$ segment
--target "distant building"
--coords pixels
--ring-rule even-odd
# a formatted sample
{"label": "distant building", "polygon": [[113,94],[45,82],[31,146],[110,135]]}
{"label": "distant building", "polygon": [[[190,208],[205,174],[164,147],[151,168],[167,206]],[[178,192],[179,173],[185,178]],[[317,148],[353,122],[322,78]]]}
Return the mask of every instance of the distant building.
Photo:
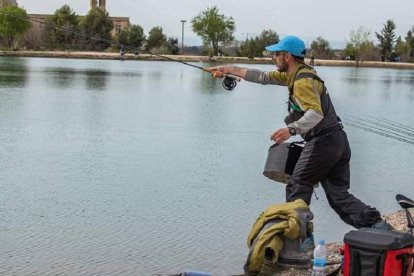
{"label": "distant building", "polygon": [[1,8],[7,5],[17,5],[17,4],[16,0],[0,0],[0,8]]}
{"label": "distant building", "polygon": [[98,7],[96,6],[106,9],[106,0],[91,0],[90,3],[91,8]]}
{"label": "distant building", "polygon": [[[113,25],[113,29],[111,33],[113,37],[114,37],[124,29],[130,26],[130,22],[128,17],[109,17],[112,19]],[[90,0],[90,5],[91,9],[97,7],[102,8],[102,9],[106,10],[106,0]]]}
{"label": "distant building", "polygon": [[129,19],[129,17],[110,17],[113,23],[113,29],[111,33],[112,36],[114,37],[118,34],[123,30],[131,25]]}
{"label": "distant building", "polygon": [[[40,43],[44,26],[40,23],[32,22],[32,28],[26,33],[25,37],[26,45],[30,48],[36,48]],[[110,34],[114,37],[123,30],[131,25],[130,22],[129,17],[114,17],[110,17],[113,23],[113,29]],[[106,10],[106,0],[90,0],[90,9],[97,7],[101,8]],[[34,21],[41,22],[45,22],[48,16],[51,16],[47,14],[28,14],[29,18]],[[16,0],[0,0],[0,3],[5,2],[14,2],[16,5]]]}

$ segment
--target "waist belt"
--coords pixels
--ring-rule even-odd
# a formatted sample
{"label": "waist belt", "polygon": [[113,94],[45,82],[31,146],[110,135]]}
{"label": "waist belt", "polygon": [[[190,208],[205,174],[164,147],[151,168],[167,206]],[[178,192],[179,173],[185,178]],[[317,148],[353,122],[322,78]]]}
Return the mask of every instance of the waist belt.
{"label": "waist belt", "polygon": [[319,137],[327,134],[333,132],[341,130],[344,128],[341,122],[337,122],[339,123],[335,125],[322,130],[313,135],[311,135],[308,137],[306,137],[305,141],[308,141],[316,137]]}

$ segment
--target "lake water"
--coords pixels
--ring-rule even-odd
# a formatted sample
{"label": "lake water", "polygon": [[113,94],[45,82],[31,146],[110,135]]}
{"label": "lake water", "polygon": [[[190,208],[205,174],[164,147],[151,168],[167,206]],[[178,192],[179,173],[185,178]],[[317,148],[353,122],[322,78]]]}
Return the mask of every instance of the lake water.
{"label": "lake water", "polygon": [[[256,218],[268,205],[284,202],[284,186],[266,178],[262,174],[272,131],[282,126],[286,110],[287,88],[258,85],[242,81],[232,93],[223,90],[221,83],[200,70],[174,62],[116,61],[0,57],[0,249],[0,275],[167,275],[189,270],[209,271],[216,275],[240,274],[248,252],[246,238]],[[344,118],[383,118],[414,127],[414,70],[319,67],[318,71],[327,84],[337,111]],[[413,145],[345,125],[353,154],[351,165],[351,191],[366,203],[375,206],[385,215],[399,209],[394,197],[397,192],[414,198]],[[315,216],[315,236],[329,241],[340,241],[349,229],[329,207],[322,189],[317,188],[318,200],[314,198],[311,206]],[[271,71],[272,65],[247,65]]]}

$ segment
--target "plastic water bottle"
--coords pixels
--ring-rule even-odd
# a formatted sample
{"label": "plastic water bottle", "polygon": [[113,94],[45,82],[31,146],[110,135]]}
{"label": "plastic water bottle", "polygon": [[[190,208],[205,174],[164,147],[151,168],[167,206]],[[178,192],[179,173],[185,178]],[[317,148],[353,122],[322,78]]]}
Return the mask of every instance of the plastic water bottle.
{"label": "plastic water bottle", "polygon": [[318,244],[314,250],[313,259],[313,269],[312,276],[326,276],[326,272],[327,254],[327,250],[323,240],[319,240]]}

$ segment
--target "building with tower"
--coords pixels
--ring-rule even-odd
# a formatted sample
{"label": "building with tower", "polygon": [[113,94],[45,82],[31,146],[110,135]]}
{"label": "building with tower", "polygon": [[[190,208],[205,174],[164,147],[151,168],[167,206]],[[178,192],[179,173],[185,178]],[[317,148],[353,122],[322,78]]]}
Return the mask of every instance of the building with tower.
{"label": "building with tower", "polygon": [[[27,42],[29,39],[30,43],[26,43],[31,48],[35,48],[38,43],[41,39],[44,26],[42,24],[34,22],[31,29],[26,33],[25,38],[26,42]],[[109,16],[113,23],[113,29],[111,35],[114,37],[123,30],[131,25],[130,22],[129,17]],[[98,7],[104,9],[106,12],[106,0],[90,0],[90,9]],[[49,14],[28,14],[29,18],[35,21],[45,22]],[[16,0],[0,0],[0,3],[5,2],[12,2],[16,4]]]}
{"label": "building with tower", "polygon": [[[112,19],[114,28],[112,32],[112,36],[114,36],[129,26],[130,26],[129,18],[125,17],[109,17]],[[90,0],[90,7],[91,9],[97,7],[101,8],[105,10],[106,10],[106,0]]]}
{"label": "building with tower", "polygon": [[102,7],[102,8],[106,9],[106,0],[91,0],[90,3],[91,8],[96,7]]}
{"label": "building with tower", "polygon": [[16,0],[0,0],[0,8],[1,8],[7,5],[17,5],[17,4]]}

